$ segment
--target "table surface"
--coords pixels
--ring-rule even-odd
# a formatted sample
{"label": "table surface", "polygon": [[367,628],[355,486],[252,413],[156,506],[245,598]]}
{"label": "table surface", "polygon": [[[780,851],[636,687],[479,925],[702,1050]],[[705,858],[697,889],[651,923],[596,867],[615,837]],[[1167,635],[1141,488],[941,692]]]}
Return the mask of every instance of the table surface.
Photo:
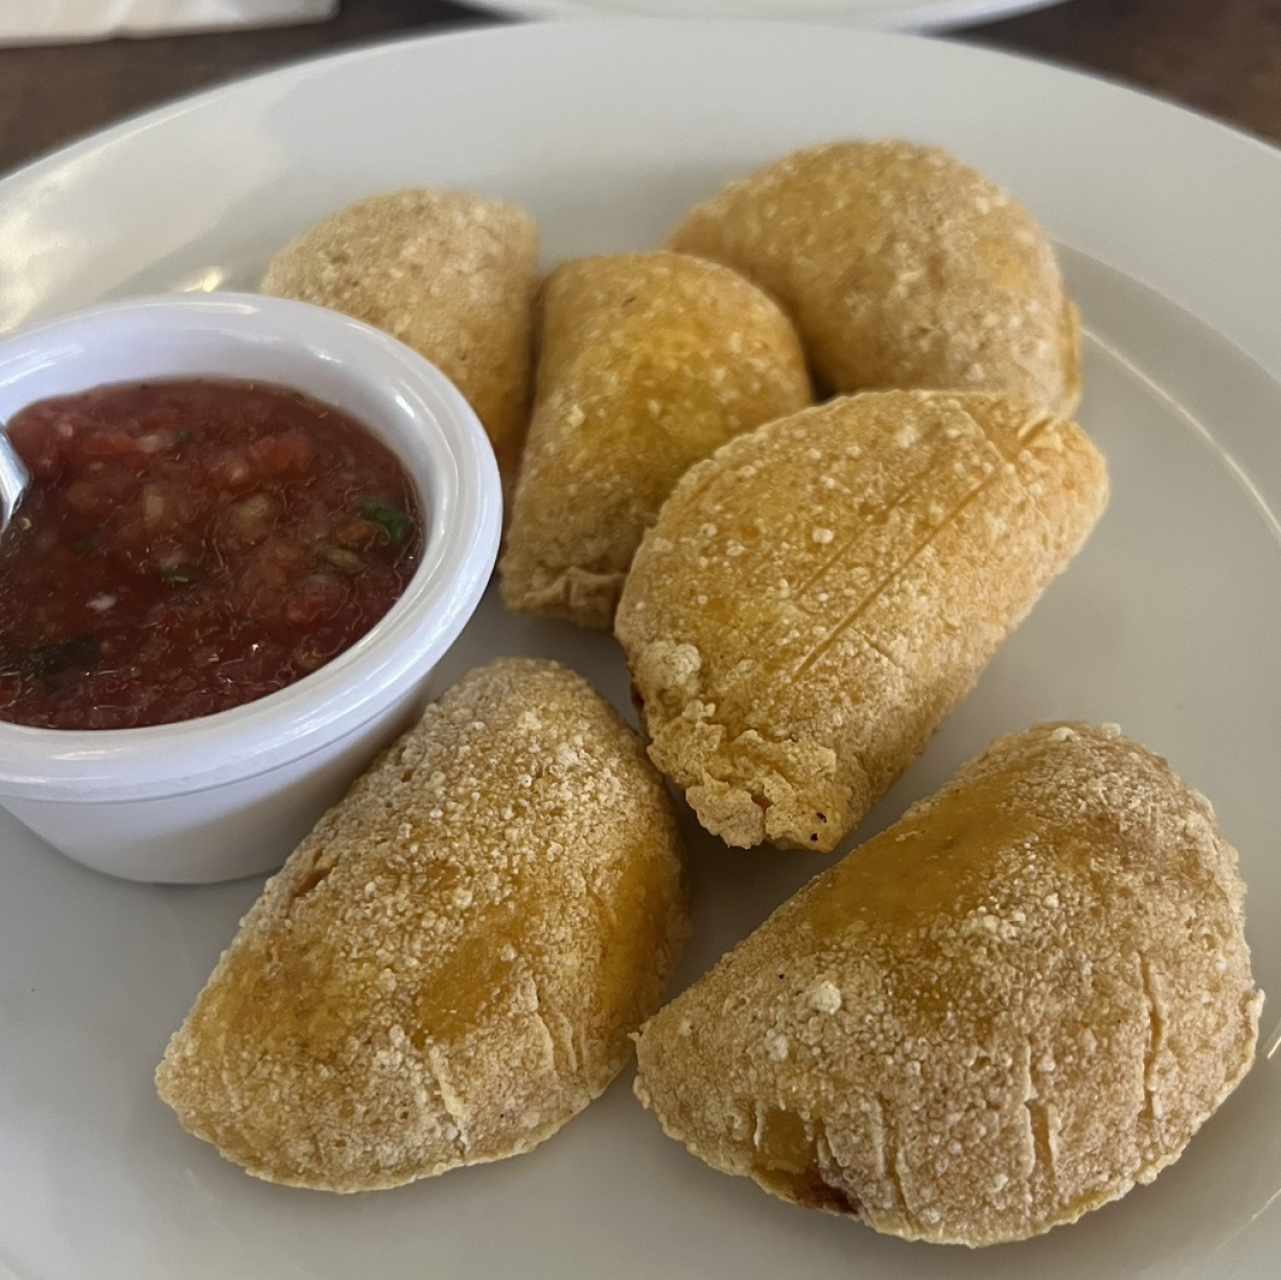
{"label": "table surface", "polygon": [[[259,69],[363,42],[497,21],[492,16],[438,0],[343,0],[340,15],[329,22],[301,27],[51,47],[0,49],[0,172],[119,118],[183,94]],[[1145,89],[1281,143],[1281,0],[1071,0],[1053,7],[988,25],[959,29],[952,36],[1091,71]]]}

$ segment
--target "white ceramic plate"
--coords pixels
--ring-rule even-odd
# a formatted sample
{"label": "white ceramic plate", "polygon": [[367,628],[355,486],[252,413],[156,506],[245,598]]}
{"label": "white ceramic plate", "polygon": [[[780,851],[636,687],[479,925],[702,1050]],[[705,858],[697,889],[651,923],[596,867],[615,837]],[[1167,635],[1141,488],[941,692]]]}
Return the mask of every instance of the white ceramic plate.
{"label": "white ceramic plate", "polygon": [[[409,183],[459,184],[524,200],[543,221],[548,258],[655,244],[683,210],[723,181],[797,145],[843,135],[900,134],[944,143],[1017,191],[1054,232],[1089,329],[1083,420],[1111,459],[1114,504],[1091,544],[994,663],[977,690],[863,828],[877,830],[997,734],[1052,715],[1119,721],[1214,798],[1250,885],[1250,937],[1262,986],[1281,995],[1281,642],[1281,326],[1276,325],[1281,156],[1240,135],[1110,85],[966,47],[800,25],[535,25],[376,48],[287,69],[159,111],[78,144],[0,183],[0,329],[126,291],[252,286],[269,251],[318,215],[365,193]],[[881,1238],[855,1224],[790,1208],[689,1158],[632,1100],[625,1080],[537,1153],[384,1194],[342,1199],[256,1183],[182,1132],[151,1090],[152,1067],[258,885],[180,891],[116,883],[73,866],[0,817],[0,1277],[24,1280],[201,1280],[450,1277],[896,1277],[1275,1277],[1281,1225],[1281,1058],[1264,1060],[1169,1172],[1121,1202],[1033,1242],[974,1254]],[[690,980],[829,859],[728,851],[696,840],[697,938],[681,981]],[[552,654],[576,666],[626,708],[624,665],[609,639],[507,616],[491,596],[439,672],[439,684],[497,653]],[[1277,1010],[1267,1007],[1264,1046],[1277,1044]]]}
{"label": "white ceramic plate", "polygon": [[1063,2],[1059,0],[465,0],[469,5],[511,15],[534,18],[653,17],[821,20],[848,23],[864,29],[889,30],[918,30],[989,21]]}

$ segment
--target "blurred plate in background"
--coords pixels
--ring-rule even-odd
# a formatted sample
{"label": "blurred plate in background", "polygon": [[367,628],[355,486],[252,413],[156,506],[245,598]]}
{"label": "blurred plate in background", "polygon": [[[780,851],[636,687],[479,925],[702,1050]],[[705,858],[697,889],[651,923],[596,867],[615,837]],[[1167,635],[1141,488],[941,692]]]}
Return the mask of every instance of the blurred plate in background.
{"label": "blurred plate in background", "polygon": [[921,30],[989,21],[1063,2],[1059,0],[463,0],[470,6],[509,15],[533,18],[654,17],[820,20],[848,23],[866,29],[891,30]]}

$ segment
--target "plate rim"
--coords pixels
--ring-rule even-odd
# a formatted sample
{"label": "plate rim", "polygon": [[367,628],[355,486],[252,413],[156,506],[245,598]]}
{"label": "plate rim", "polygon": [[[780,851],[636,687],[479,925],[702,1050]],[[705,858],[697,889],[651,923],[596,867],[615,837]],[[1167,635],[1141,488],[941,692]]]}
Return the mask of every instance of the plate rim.
{"label": "plate rim", "polygon": [[[609,33],[625,22],[630,28],[671,28],[673,33],[703,28],[728,33],[777,34],[779,23],[766,17],[749,19],[657,17],[645,15],[623,19],[573,16],[556,23],[528,22],[482,23],[368,39],[241,73],[202,88],[170,96],[55,144],[0,173],[0,196],[55,164],[77,159],[79,155],[175,120],[215,100],[275,79],[314,73],[328,67],[389,56],[418,46],[485,41],[519,40],[550,33],[587,31]],[[1276,162],[1281,162],[1281,142],[1274,142],[1240,124],[1220,118],[1160,92],[1091,69],[988,44],[979,37],[955,38],[913,30],[864,28],[817,17],[787,21],[785,30],[822,30],[842,38],[898,45],[943,48],[1064,77],[1081,85],[1091,85],[1182,116],[1187,122],[1252,146]],[[1071,0],[1017,0],[1021,4],[1048,8]],[[497,0],[502,4],[559,4],[563,0]],[[929,3],[954,3],[950,0],[925,0]]]}
{"label": "plate rim", "polygon": [[[1176,120],[1184,135],[1210,154],[1217,148],[1232,149],[1247,162],[1232,173],[1244,189],[1253,175],[1275,187],[1277,207],[1281,207],[1281,146],[1237,125],[1112,77],[976,42],[906,32],[869,30],[832,22],[779,22],[764,20],[638,18],[622,23],[612,19],[490,24],[374,40],[257,70],[146,108],[52,148],[0,176],[0,210],[70,165],[153,129],[163,128],[225,99],[274,84],[329,74],[336,68],[387,57],[402,57],[438,44],[513,43],[610,38],[625,25],[642,39],[665,33],[712,37],[718,45],[762,39],[778,40],[796,34],[880,45],[897,57],[970,61],[972,67],[1005,67],[1017,74],[1047,77],[1079,93],[1109,96],[1121,115],[1156,112],[1162,125]],[[1140,266],[1069,235],[1056,235],[1051,227],[1052,236],[1123,272],[1202,319],[1281,380],[1281,329],[1256,315],[1252,324],[1246,318],[1249,306],[1222,311],[1212,299],[1222,297],[1225,290],[1198,288],[1190,279],[1173,279],[1169,262]],[[1271,274],[1281,286],[1281,258],[1275,255],[1270,232],[1256,236],[1266,248],[1250,265],[1249,279],[1267,278],[1267,254],[1272,253],[1276,264]],[[45,312],[11,325],[0,318],[0,335],[15,332],[45,317]],[[1246,238],[1237,235],[1225,247],[1239,253]],[[1190,188],[1193,202],[1206,198],[1202,185]]]}

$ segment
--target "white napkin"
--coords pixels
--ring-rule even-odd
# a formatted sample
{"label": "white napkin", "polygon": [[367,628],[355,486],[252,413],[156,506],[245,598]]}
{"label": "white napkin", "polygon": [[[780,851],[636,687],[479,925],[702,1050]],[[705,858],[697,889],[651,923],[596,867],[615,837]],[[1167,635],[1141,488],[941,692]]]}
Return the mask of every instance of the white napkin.
{"label": "white napkin", "polygon": [[50,43],[99,39],[120,35],[142,35],[241,27],[281,25],[321,20],[335,14],[339,0],[0,0],[0,43]]}

